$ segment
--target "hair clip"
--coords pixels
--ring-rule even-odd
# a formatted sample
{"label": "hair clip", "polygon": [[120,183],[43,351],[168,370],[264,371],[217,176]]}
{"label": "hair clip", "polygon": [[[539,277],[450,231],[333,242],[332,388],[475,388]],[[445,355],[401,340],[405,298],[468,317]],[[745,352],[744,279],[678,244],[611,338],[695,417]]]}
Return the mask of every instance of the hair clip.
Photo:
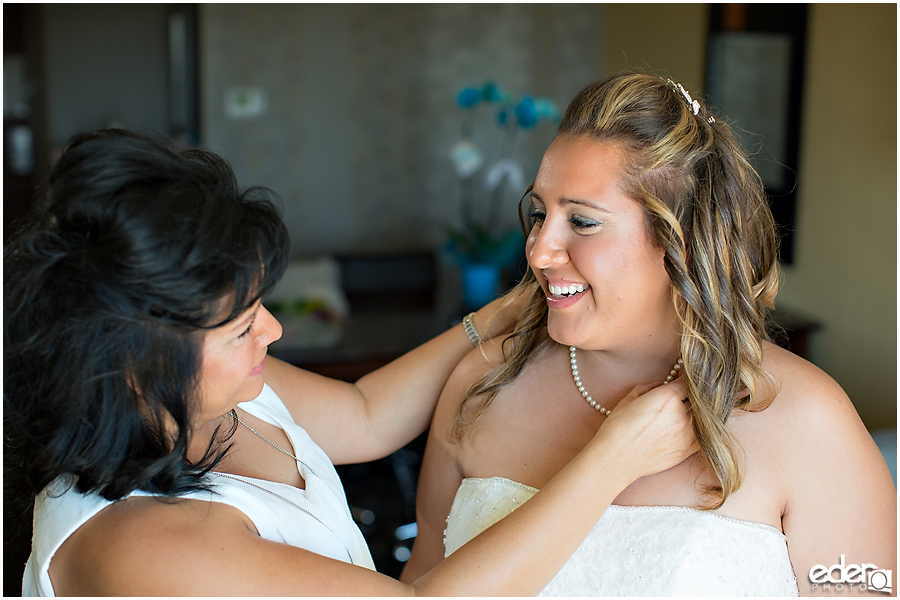
{"label": "hair clip", "polygon": [[[681,92],[681,93],[691,108],[694,116],[698,116],[701,107],[698,101],[693,99],[689,92],[680,84],[668,79],[668,83]],[[711,124],[715,122],[715,118],[711,115],[709,115],[706,120]]]}
{"label": "hair clip", "polygon": [[678,82],[677,86],[693,110],[693,114],[696,116],[699,112],[700,106],[699,102],[693,99],[688,91]]}

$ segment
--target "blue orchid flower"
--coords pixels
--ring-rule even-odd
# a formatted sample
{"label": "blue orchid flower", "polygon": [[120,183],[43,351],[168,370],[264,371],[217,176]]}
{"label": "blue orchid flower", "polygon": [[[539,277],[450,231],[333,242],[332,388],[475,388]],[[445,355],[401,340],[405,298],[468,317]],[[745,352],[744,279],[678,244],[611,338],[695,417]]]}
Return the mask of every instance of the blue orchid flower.
{"label": "blue orchid flower", "polygon": [[457,102],[462,109],[469,110],[482,102],[498,104],[497,123],[504,128],[514,125],[527,129],[534,127],[541,120],[556,122],[560,120],[561,115],[555,103],[547,98],[534,98],[530,96],[523,96],[516,105],[511,95],[493,82],[488,81],[481,88],[465,87],[457,94]]}
{"label": "blue orchid flower", "polygon": [[506,104],[510,102],[511,97],[507,92],[492,82],[487,82],[482,90],[482,96],[485,102]]}
{"label": "blue orchid flower", "polygon": [[552,121],[558,121],[561,117],[560,113],[555,103],[546,98],[536,98],[534,102],[536,112],[539,118],[541,118]]}
{"label": "blue orchid flower", "polygon": [[534,99],[529,96],[524,96],[515,108],[515,112],[519,125],[524,128],[530,128],[537,124],[539,118]]}
{"label": "blue orchid flower", "polygon": [[457,97],[457,101],[460,106],[465,109],[471,108],[479,103],[482,99],[482,91],[471,87],[467,87],[460,91]]}

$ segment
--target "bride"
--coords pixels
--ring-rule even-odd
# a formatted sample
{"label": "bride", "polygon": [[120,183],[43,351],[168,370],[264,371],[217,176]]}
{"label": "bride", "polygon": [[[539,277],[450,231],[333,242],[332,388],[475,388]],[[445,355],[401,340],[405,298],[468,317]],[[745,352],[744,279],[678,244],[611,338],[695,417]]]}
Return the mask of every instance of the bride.
{"label": "bride", "polygon": [[822,577],[809,577],[837,564],[859,565],[845,581],[851,590],[865,590],[867,571],[896,569],[896,492],[884,461],[845,393],[830,377],[806,361],[769,342],[765,326],[766,310],[773,307],[778,283],[775,230],[760,180],[727,127],[677,83],[644,74],[621,74],[587,86],[572,101],[526,198],[532,205],[527,250],[530,272],[518,287],[532,297],[513,334],[502,344],[488,341],[462,361],[446,385],[434,417],[420,477],[417,513],[419,533],[402,579],[411,581],[527,501],[581,450],[627,390],[637,383],[683,381],[688,391],[701,452],[668,471],[638,479],[619,494],[578,551],[542,593],[546,595],[795,595],[814,591]]}

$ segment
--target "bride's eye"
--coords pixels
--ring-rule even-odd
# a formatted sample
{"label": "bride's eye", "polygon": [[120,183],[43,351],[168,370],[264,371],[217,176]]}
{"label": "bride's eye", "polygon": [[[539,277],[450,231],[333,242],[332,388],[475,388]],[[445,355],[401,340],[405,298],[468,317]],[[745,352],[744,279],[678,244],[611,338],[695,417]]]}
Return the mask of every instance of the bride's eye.
{"label": "bride's eye", "polygon": [[602,223],[576,215],[573,215],[569,220],[575,230],[586,230],[601,225]]}
{"label": "bride's eye", "polygon": [[536,208],[532,208],[529,214],[529,218],[533,226],[537,224],[543,223],[546,218],[546,213]]}

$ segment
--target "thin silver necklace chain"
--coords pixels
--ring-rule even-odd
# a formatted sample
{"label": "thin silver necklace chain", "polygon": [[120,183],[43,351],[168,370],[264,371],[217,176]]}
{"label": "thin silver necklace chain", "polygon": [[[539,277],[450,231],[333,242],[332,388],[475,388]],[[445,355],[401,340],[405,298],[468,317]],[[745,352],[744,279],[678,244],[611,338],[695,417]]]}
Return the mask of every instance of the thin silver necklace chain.
{"label": "thin silver necklace chain", "polygon": [[[209,471],[210,474],[240,482],[272,495],[291,505],[309,516],[318,522],[339,539],[342,539],[330,527],[309,510],[286,497],[265,487],[259,485],[247,480],[228,474],[213,471]],[[314,476],[319,477],[315,470],[310,467],[307,463],[301,460],[295,455],[273,442],[265,436],[239,418],[234,408],[229,413],[233,419],[272,446],[308,469]],[[351,551],[345,545],[350,563],[354,564]]]}
{"label": "thin silver necklace chain", "polygon": [[300,459],[295,455],[278,445],[272,441],[255,429],[247,424],[238,417],[235,408],[229,413],[232,418],[263,440],[284,454],[290,457],[310,471],[314,476],[319,477],[318,473],[305,462]]}

